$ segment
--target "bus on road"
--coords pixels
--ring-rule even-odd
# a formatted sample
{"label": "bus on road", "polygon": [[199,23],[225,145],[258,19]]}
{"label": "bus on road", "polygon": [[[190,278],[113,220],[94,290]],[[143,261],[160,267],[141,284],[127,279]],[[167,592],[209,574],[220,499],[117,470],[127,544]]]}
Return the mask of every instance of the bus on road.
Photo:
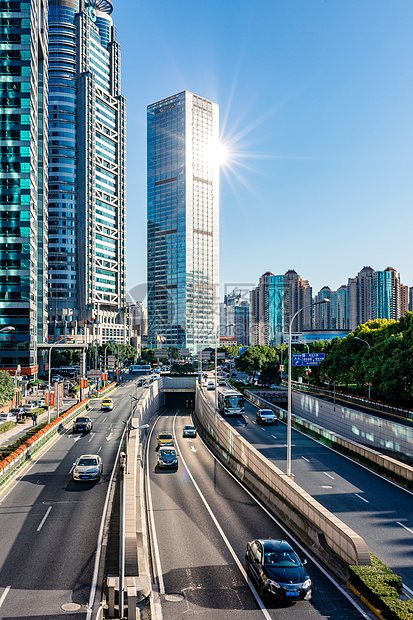
{"label": "bus on road", "polygon": [[152,374],[151,364],[147,364],[145,365],[133,365],[129,368],[129,372],[132,374],[139,375]]}
{"label": "bus on road", "polygon": [[219,412],[224,416],[231,416],[242,415],[244,412],[244,399],[243,395],[239,392],[235,390],[231,389],[223,389],[218,392],[218,404]]}

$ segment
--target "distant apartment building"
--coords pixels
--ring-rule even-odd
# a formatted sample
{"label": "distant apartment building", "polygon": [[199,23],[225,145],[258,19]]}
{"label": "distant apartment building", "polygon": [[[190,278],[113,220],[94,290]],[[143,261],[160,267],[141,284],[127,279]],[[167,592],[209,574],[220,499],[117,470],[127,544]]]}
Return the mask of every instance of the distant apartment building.
{"label": "distant apartment building", "polygon": [[1,121],[0,144],[1,149],[0,208],[0,329],[11,326],[15,331],[0,334],[0,369],[5,369],[25,375],[34,375],[38,372],[37,359],[37,342],[43,342],[47,334],[47,193],[48,163],[47,156],[48,108],[48,70],[47,49],[48,29],[47,18],[48,0],[26,1],[3,0],[0,4],[0,32],[1,42],[0,85]]}
{"label": "distant apartment building", "polygon": [[49,0],[49,245],[49,340],[53,341],[66,334],[72,335],[75,340],[128,343],[131,335],[126,304],[126,279],[125,146],[126,126],[125,100],[121,93],[121,58],[112,17],[113,6],[111,0]]}
{"label": "distant apartment building", "polygon": [[189,349],[192,354],[208,346],[213,347],[219,337],[219,165],[214,153],[219,140],[219,105],[192,93],[185,91],[148,106],[147,113],[147,207],[148,220],[147,243],[148,275],[148,346],[153,349],[161,339],[162,345]]}
{"label": "distant apartment building", "polygon": [[314,329],[337,329],[354,331],[357,326],[372,320],[383,318],[390,320],[398,320],[405,314],[409,306],[409,289],[401,283],[400,275],[397,271],[390,267],[382,271],[376,271],[370,267],[365,267],[353,278],[349,278],[347,285],[341,286],[337,291],[333,291],[328,287],[323,287],[315,297],[316,302],[326,297],[330,298],[330,303],[317,305],[314,310]]}
{"label": "distant apartment building", "polygon": [[[257,288],[252,291],[250,297],[250,316],[251,344],[270,346],[282,344],[285,340],[285,333],[288,332],[290,322],[297,310],[311,304],[311,288],[307,280],[303,280],[294,270],[289,270],[283,275],[275,275],[271,272],[266,272],[261,276]],[[312,315],[310,307],[298,314],[292,327],[295,333],[312,327]]]}
{"label": "distant apartment building", "polygon": [[224,296],[224,301],[220,306],[220,336],[234,337],[238,345],[248,346],[250,341],[249,326],[249,303],[243,299],[241,293],[233,292]]}

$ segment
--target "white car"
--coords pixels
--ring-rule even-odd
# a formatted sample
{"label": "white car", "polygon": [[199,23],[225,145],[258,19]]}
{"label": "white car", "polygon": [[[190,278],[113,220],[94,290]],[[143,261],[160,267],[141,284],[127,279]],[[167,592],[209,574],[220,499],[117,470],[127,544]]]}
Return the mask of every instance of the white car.
{"label": "white car", "polygon": [[16,422],[16,415],[15,415],[11,413],[1,413],[0,416],[0,423],[9,422]]}
{"label": "white car", "polygon": [[207,391],[210,391],[215,390],[215,383],[213,382],[208,382],[207,387]]}
{"label": "white car", "polygon": [[103,470],[103,465],[101,457],[95,454],[85,454],[80,456],[74,464],[72,475],[73,481],[90,481],[99,480]]}

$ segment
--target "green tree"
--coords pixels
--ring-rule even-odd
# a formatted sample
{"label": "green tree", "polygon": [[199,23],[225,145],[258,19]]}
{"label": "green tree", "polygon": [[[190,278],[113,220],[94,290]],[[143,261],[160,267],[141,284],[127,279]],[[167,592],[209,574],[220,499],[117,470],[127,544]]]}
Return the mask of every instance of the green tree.
{"label": "green tree", "polygon": [[12,378],[7,371],[0,370],[0,406],[2,406],[7,402],[11,401],[14,396],[14,383]]}
{"label": "green tree", "polygon": [[247,373],[252,379],[254,381],[257,373],[261,372],[264,368],[268,369],[272,366],[279,365],[279,352],[274,348],[260,345],[251,347],[244,352],[240,357],[235,360],[235,366],[238,371]]}

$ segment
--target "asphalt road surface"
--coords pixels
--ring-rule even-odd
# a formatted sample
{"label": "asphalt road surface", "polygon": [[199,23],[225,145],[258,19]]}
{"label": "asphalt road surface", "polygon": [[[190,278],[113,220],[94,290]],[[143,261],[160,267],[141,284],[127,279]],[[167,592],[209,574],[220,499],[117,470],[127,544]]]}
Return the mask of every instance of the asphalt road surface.
{"label": "asphalt road surface", "polygon": [[[327,618],[338,620],[353,620],[370,617],[351,597],[297,541],[291,538],[280,523],[243,488],[215,459],[199,438],[191,439],[181,437],[183,426],[192,422],[186,410],[167,410],[157,420],[149,437],[146,462],[146,483],[148,499],[148,518],[150,526],[153,562],[157,591],[156,620],[192,620],[245,620],[264,619],[312,620]],[[314,583],[314,601],[299,601],[293,604],[278,603],[271,600],[261,601],[254,586],[245,572],[245,554],[247,541],[259,537],[269,537],[289,540],[300,556],[308,559],[307,569]],[[157,434],[162,431],[169,431],[174,435],[179,464],[177,470],[158,470],[157,465]]]}

